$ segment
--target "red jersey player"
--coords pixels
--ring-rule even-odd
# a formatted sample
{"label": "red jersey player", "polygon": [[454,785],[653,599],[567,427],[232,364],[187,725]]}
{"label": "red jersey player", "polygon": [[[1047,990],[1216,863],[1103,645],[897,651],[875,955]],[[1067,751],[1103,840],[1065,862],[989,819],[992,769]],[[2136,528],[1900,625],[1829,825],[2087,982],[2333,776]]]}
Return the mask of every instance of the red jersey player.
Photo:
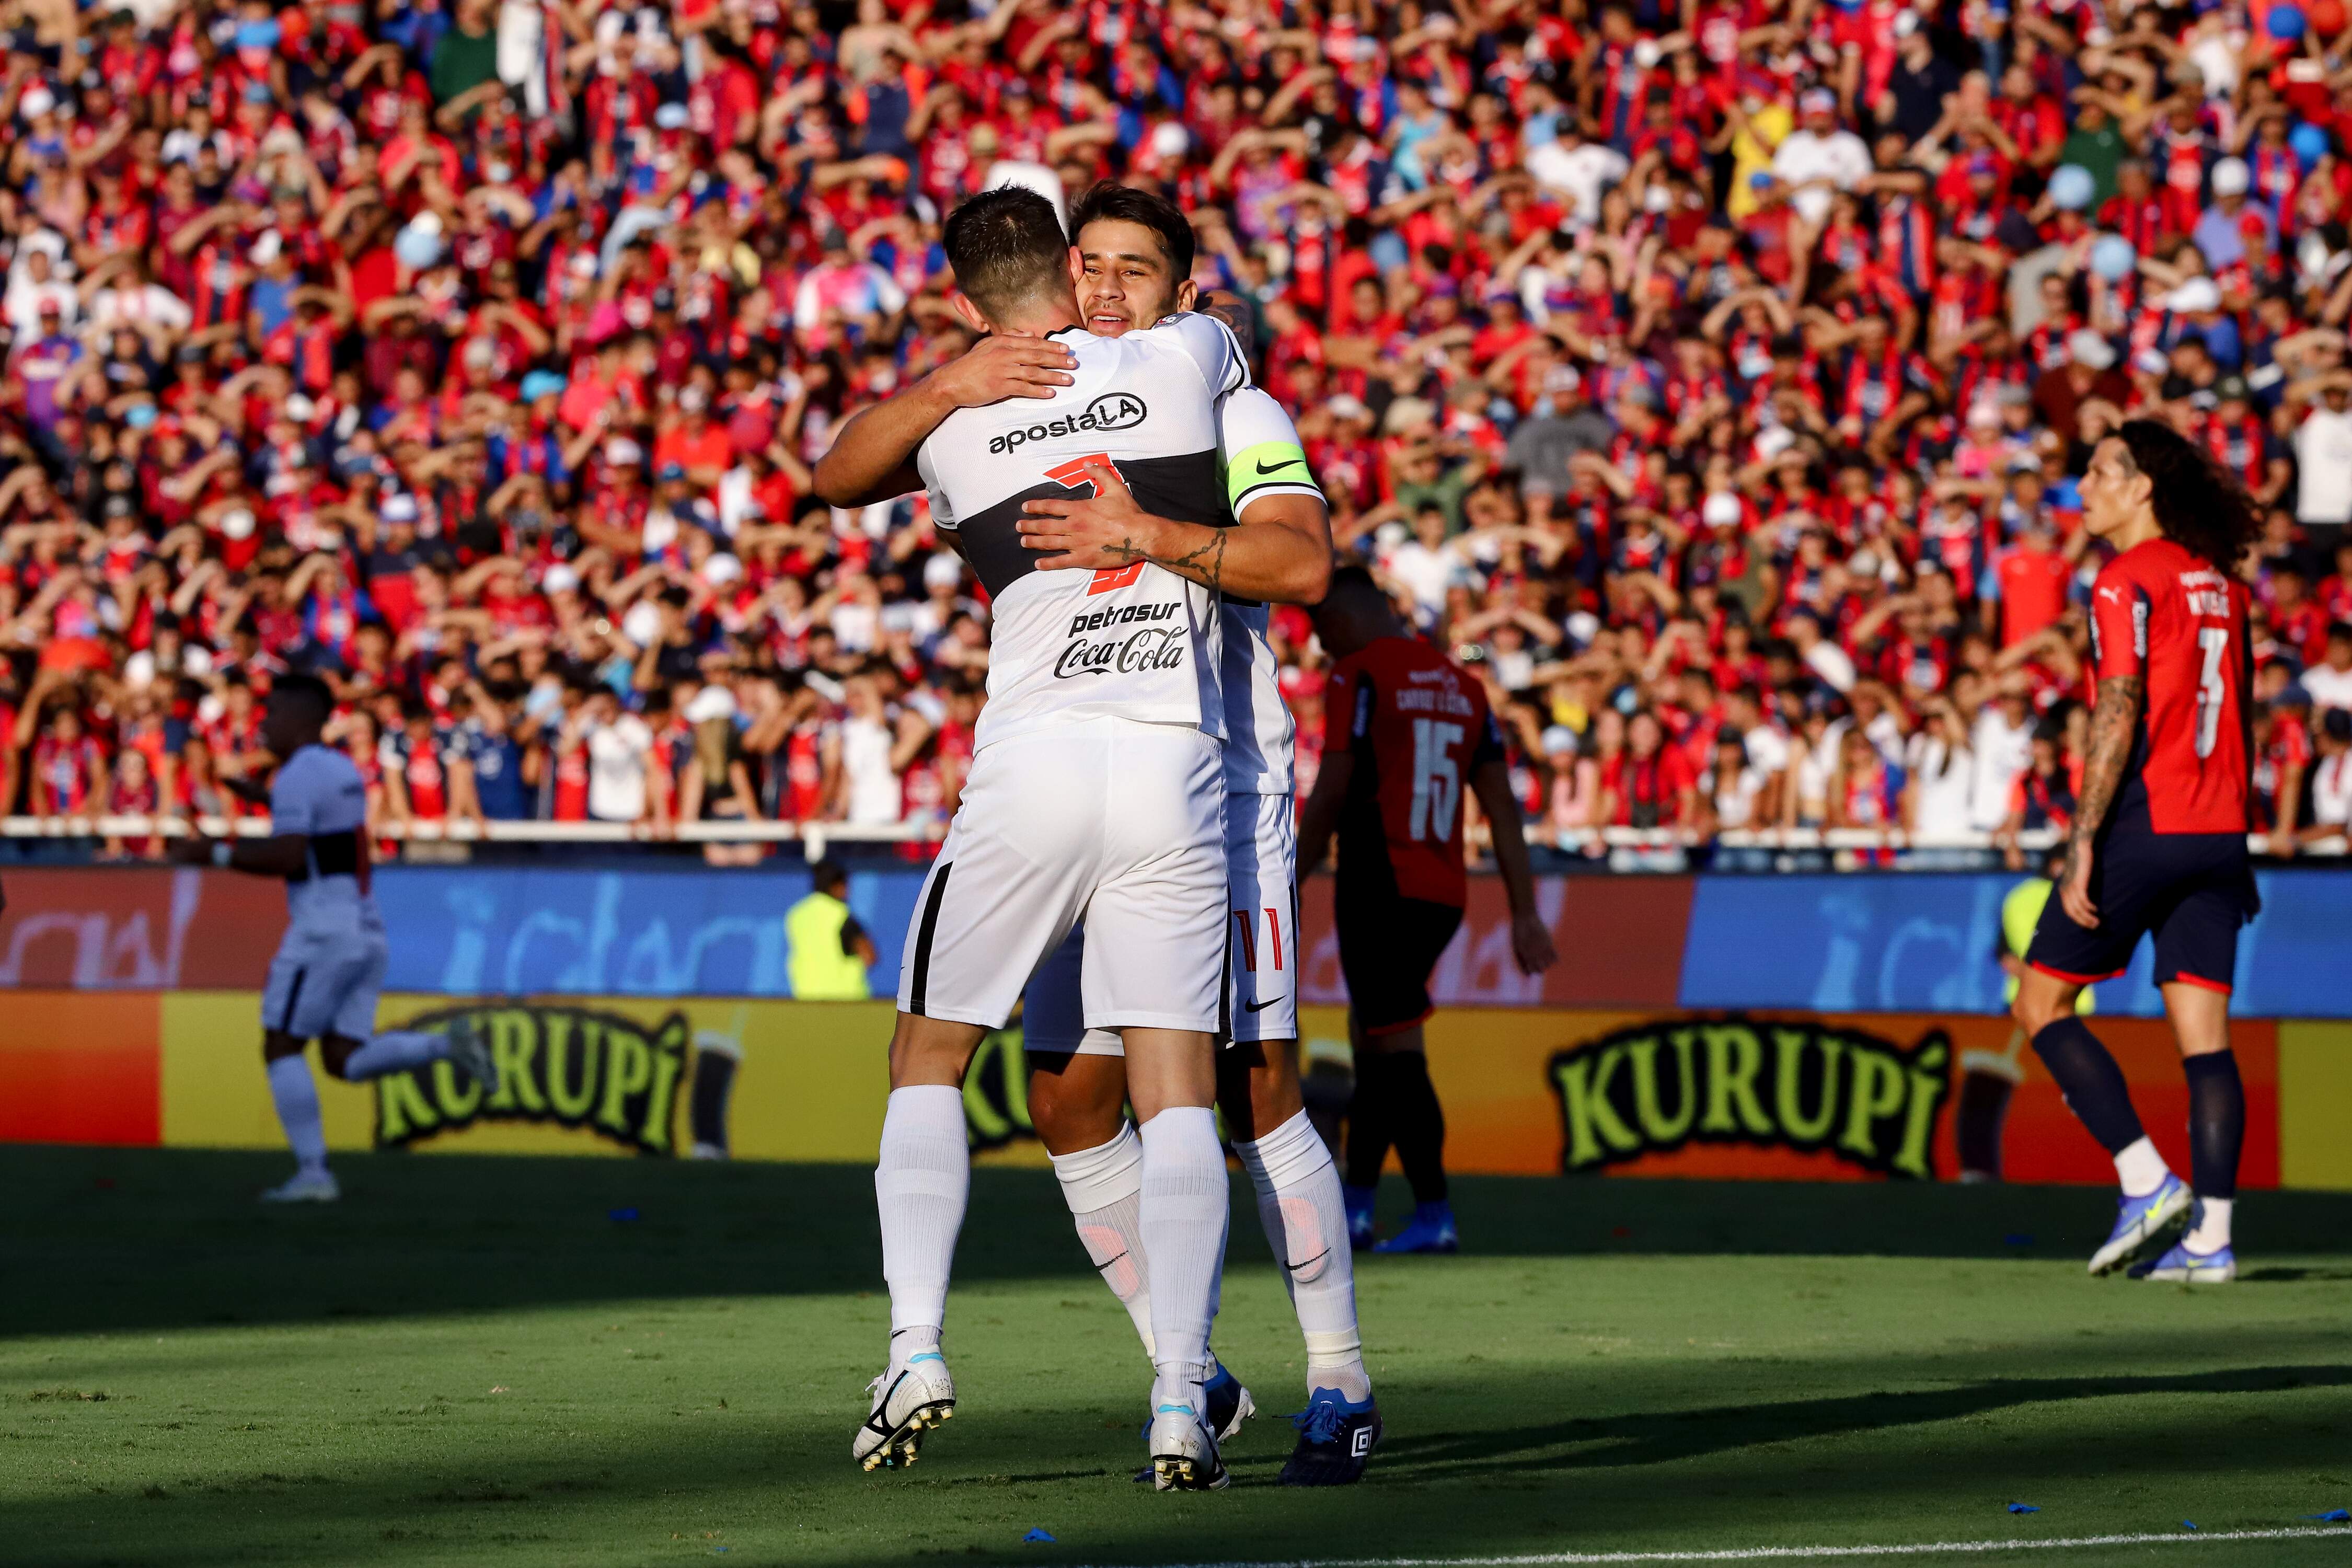
{"label": "red jersey player", "polygon": [[[2012,1009],[2075,1113],[2114,1156],[2123,1191],[2116,1229],[2090,1262],[2093,1274],[2115,1269],[2186,1221],[2189,1230],[2160,1258],[2131,1268],[2136,1278],[2218,1284],[2235,1277],[2229,1226],[2244,1121],[2243,1090],[2229,1043],[2227,1014],[2240,928],[2258,907],[2249,861],[2252,664],[2248,592],[2234,566],[2260,529],[2250,498],[2211,457],[2164,425],[2136,419],[2099,444],[2081,486],[2085,527],[2119,552],[2095,581],[2092,607],[2096,695],[2087,761],[2058,890],[2039,921]],[[2143,933],[2153,934],[2155,971],[2189,1079],[2192,1183],[2184,1186],[2145,1135],[2119,1068],[2074,1009],[2084,985],[2123,973]]]}
{"label": "red jersey player", "polygon": [[1475,792],[1493,827],[1494,850],[1512,903],[1514,958],[1532,974],[1556,962],[1549,932],[1536,910],[1521,824],[1502,744],[1480,683],[1435,649],[1406,634],[1390,602],[1362,568],[1342,568],[1315,614],[1316,634],[1336,660],[1325,693],[1325,737],[1319,774],[1301,816],[1299,866],[1302,879],[1320,864],[1336,831],[1340,848],[1334,900],[1342,972],[1349,992],[1358,1085],[1349,1112],[1346,1194],[1352,1240],[1370,1243],[1375,1185],[1392,1143],[1416,1197],[1414,1222],[1377,1248],[1385,1251],[1453,1251],[1456,1236],[1442,1161],[1444,1122],[1426,1069],[1423,1025],[1433,1010],[1428,984],[1433,969],[1460,926],[1467,892],[1463,837],[1463,788]]}

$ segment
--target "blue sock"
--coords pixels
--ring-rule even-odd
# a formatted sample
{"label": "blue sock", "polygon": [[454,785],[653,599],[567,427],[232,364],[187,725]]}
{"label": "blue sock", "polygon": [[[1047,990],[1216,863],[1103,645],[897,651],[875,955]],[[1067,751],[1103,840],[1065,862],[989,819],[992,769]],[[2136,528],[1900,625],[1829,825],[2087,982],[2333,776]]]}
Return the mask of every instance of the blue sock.
{"label": "blue sock", "polygon": [[2078,1016],[2069,1016],[2045,1026],[2032,1037],[2032,1045],[2061,1089],[2068,1107],[2111,1155],[2117,1154],[2144,1137],[2144,1130],[2132,1103],[2123,1073],[2108,1051]]}

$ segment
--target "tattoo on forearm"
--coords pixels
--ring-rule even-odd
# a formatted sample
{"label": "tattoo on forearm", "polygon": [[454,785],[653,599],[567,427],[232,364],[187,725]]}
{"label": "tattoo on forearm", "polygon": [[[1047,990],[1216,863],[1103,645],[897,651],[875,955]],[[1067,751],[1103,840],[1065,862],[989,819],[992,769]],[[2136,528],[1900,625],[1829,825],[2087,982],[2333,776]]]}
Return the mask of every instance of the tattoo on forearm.
{"label": "tattoo on forearm", "polygon": [[1212,592],[1221,592],[1223,562],[1228,530],[1213,528],[1211,538],[1192,551],[1162,563],[1171,569],[1182,573],[1198,570],[1201,580]]}
{"label": "tattoo on forearm", "polygon": [[1105,552],[1123,563],[1130,563],[1151,559],[1146,551],[1134,543],[1131,538],[1123,537],[1118,543],[1105,546]]}
{"label": "tattoo on forearm", "polygon": [[2098,683],[2090,731],[2082,792],[2070,836],[2070,855],[2090,847],[2119,789],[2135,733],[2144,690],[2144,677],[2133,675],[2103,679]]}

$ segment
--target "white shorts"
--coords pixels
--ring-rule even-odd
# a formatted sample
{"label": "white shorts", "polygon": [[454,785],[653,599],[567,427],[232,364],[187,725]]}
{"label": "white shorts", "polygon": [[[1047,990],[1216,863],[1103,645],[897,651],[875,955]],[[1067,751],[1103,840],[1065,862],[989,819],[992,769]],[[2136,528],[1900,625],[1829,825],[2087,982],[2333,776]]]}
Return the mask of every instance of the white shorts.
{"label": "white shorts", "polygon": [[1225,870],[1221,841],[1222,757],[1218,742],[1188,727],[1098,721],[1067,731],[1034,732],[990,745],[976,754],[956,817],[917,901],[905,948],[898,1006],[908,1014],[996,1028],[1006,1023],[1029,975],[1083,919],[1098,938],[1079,978],[1085,1021],[1092,1026],[1215,1031],[1221,1002]]}
{"label": "white shorts", "polygon": [[[1225,1018],[1220,1031],[1230,1044],[1297,1037],[1297,910],[1296,818],[1290,795],[1230,794],[1225,796],[1224,843],[1228,885]],[[1086,1027],[1079,1002],[1079,979],[1087,934],[1078,929],[1035,971],[1024,994],[1024,1048],[1045,1054],[1124,1055],[1119,1037],[1105,1029]]]}
{"label": "white shorts", "polygon": [[362,916],[352,921],[289,927],[268,972],[262,1007],[263,1027],[306,1040],[331,1035],[363,1041],[374,1034],[378,998],[386,973],[388,951],[384,927],[379,918]]}

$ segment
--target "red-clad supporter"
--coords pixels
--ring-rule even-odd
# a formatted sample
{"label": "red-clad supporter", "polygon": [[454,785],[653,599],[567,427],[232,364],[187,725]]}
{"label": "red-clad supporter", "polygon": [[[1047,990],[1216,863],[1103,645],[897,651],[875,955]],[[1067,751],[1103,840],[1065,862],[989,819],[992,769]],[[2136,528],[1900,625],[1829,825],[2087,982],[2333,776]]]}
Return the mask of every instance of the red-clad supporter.
{"label": "red-clad supporter", "polygon": [[[987,605],[918,496],[847,514],[810,500],[809,469],[845,418],[963,351],[938,236],[946,211],[984,184],[1017,180],[1068,203],[1104,176],[1162,190],[1196,218],[1201,283],[1252,330],[1259,382],[1293,408],[1347,559],[1372,567],[1422,636],[1474,660],[1536,836],[1574,845],[1591,829],[1897,823],[1926,714],[1937,711],[1936,818],[2007,825],[2035,721],[2088,695],[2090,588],[2110,553],[2084,532],[2079,486],[2097,440],[2137,416],[2171,424],[2247,488],[2270,524],[2248,568],[2261,692],[2352,705],[2352,641],[2337,659],[2330,629],[2352,617],[2352,295],[2340,285],[2352,171],[2336,92],[2348,40],[2318,11],[2300,42],[2172,15],[2089,39],[2084,12],[2036,0],[1996,27],[1969,10],[1875,0],[1770,19],[1742,5],[1454,8],[1255,0],[1222,9],[951,0],[831,13],[682,0],[598,15],[538,0],[385,11],[198,0],[172,11],[83,9],[72,72],[45,37],[11,52],[0,100],[0,808],[76,813],[147,797],[166,810],[231,813],[258,759],[255,698],[286,670],[326,673],[384,814],[667,818],[698,769],[704,811],[933,825],[953,808],[985,679]],[[1314,711],[1329,662],[1302,621],[1279,641],[1286,692]],[[2255,771],[2310,766],[2300,710],[2263,717]],[[1876,764],[1841,739],[1867,726]]]}

